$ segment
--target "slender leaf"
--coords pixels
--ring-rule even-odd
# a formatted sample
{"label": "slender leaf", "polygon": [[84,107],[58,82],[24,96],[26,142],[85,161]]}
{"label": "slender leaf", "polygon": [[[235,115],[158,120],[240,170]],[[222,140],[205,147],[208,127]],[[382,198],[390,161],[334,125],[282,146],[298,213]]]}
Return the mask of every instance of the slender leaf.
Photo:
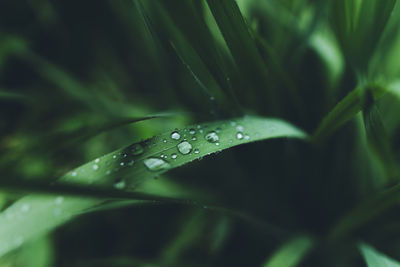
{"label": "slender leaf", "polygon": [[283,266],[288,267],[293,267],[298,265],[310,251],[312,249],[314,241],[310,237],[304,236],[300,236],[294,238],[286,243],[273,254],[271,258],[267,260],[267,262],[262,266],[267,267],[279,267]]}
{"label": "slender leaf", "polygon": [[[108,154],[69,172],[60,179],[60,183],[85,184],[106,188],[113,187],[130,191],[146,181],[167,171],[216,152],[235,146],[255,141],[281,137],[306,138],[306,133],[279,119],[269,119],[251,116],[227,121],[221,121],[191,126],[184,129],[171,131],[154,137]],[[105,199],[55,196],[26,196],[12,205],[0,215],[0,256],[18,247],[25,241],[37,237],[66,222],[73,217],[102,204]]]}
{"label": "slender leaf", "polygon": [[359,244],[359,249],[368,267],[400,267],[400,263],[379,252],[369,245],[364,243]]}

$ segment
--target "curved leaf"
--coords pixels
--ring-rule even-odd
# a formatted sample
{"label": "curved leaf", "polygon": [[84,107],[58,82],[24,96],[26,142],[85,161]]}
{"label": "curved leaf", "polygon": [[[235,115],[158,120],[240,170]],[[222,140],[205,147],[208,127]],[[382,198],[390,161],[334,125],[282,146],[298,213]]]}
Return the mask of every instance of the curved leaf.
{"label": "curved leaf", "polygon": [[[180,130],[175,130],[161,134],[150,139],[140,142],[106,155],[73,170],[69,172],[60,179],[60,183],[88,185],[104,188],[112,187],[129,191],[134,189],[145,181],[161,174],[171,169],[178,167],[205,156],[231,147],[259,140],[282,137],[290,137],[304,139],[308,135],[290,124],[278,119],[268,119],[257,117],[249,116],[242,118],[226,121],[220,121],[198,125],[194,125]],[[26,196],[12,205],[0,215],[0,256],[22,245],[24,241],[34,238],[66,222],[75,216],[83,213],[103,203],[104,199],[94,198],[86,198],[70,196]],[[137,200],[138,205],[144,200]]]}

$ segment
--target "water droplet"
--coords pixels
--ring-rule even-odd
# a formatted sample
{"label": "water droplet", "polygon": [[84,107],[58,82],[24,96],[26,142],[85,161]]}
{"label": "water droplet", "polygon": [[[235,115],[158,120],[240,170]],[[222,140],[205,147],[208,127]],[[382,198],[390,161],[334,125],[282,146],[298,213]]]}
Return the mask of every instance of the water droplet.
{"label": "water droplet", "polygon": [[114,188],[121,190],[126,188],[126,183],[124,179],[122,179],[120,178],[116,180],[114,184]]}
{"label": "water droplet", "polygon": [[209,142],[211,143],[215,143],[215,142],[219,141],[219,137],[216,132],[212,131],[210,132],[205,135],[205,139]]}
{"label": "water droplet", "polygon": [[124,162],[120,162],[120,166],[124,166],[126,164]]}
{"label": "water droplet", "polygon": [[218,142],[216,142],[215,145],[218,146],[221,144]]}
{"label": "water droplet", "polygon": [[175,153],[171,154],[171,158],[174,159],[178,158],[177,157],[177,155],[178,154]]}
{"label": "water droplet", "polygon": [[250,140],[250,136],[246,134],[244,137],[245,140]]}
{"label": "water droplet", "polygon": [[123,155],[124,159],[125,158],[128,156],[125,152]]}
{"label": "water droplet", "polygon": [[215,99],[212,95],[210,98],[211,101],[214,101]]}
{"label": "water droplet", "polygon": [[96,160],[95,158],[95,163],[97,163],[101,160],[98,158]]}
{"label": "water droplet", "polygon": [[145,167],[146,166],[150,171],[157,171],[169,168],[169,163],[162,159],[158,158],[148,158],[144,160]]}
{"label": "water droplet", "polygon": [[115,155],[113,155],[113,159],[116,159],[117,156]]}
{"label": "water droplet", "polygon": [[182,142],[177,145],[177,147],[179,152],[185,155],[190,153],[192,150],[192,146],[189,142],[185,141]]}
{"label": "water droplet", "polygon": [[94,169],[92,170],[96,170],[100,167],[96,164],[94,164],[92,168]]}
{"label": "water droplet", "polygon": [[144,150],[141,144],[134,144],[131,148],[131,154],[136,156],[141,154],[145,151]]}
{"label": "water droplet", "polygon": [[200,128],[199,133],[203,133],[203,129],[201,129]]}
{"label": "water droplet", "polygon": [[194,135],[191,139],[192,141],[196,141],[197,139],[196,135],[195,137]]}
{"label": "water droplet", "polygon": [[23,204],[21,207],[21,211],[24,212],[28,212],[30,209],[30,205],[28,204]]}
{"label": "water droplet", "polygon": [[193,135],[196,134],[196,130],[193,128],[192,127],[189,131],[189,133]]}
{"label": "water droplet", "polygon": [[75,177],[77,174],[77,172],[75,171],[71,173],[71,176]]}
{"label": "water droplet", "polygon": [[201,129],[201,125],[197,125],[197,128],[200,129]]}
{"label": "water droplet", "polygon": [[59,197],[56,197],[55,202],[55,204],[59,205],[63,203],[64,199],[65,198],[61,196],[57,196]]}
{"label": "water droplet", "polygon": [[134,164],[134,160],[132,160],[128,162],[128,165],[131,166]]}
{"label": "water droplet", "polygon": [[198,148],[194,149],[194,153],[196,154],[200,154],[198,153],[200,152]]}
{"label": "water droplet", "polygon": [[175,140],[179,140],[181,136],[178,131],[173,131],[171,134],[171,139]]}
{"label": "water droplet", "polygon": [[244,127],[240,125],[239,124],[236,128],[237,131],[243,131],[244,129]]}
{"label": "water droplet", "polygon": [[242,140],[244,136],[243,137],[243,133],[239,132],[236,134],[236,138],[239,140]]}

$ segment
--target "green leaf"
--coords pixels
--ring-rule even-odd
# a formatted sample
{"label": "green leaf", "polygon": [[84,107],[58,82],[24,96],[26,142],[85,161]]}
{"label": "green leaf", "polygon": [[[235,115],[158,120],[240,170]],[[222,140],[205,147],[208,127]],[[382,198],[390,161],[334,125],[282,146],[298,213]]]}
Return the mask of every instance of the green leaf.
{"label": "green leaf", "polygon": [[382,121],[380,116],[379,111],[371,96],[368,90],[366,95],[367,101],[366,105],[363,111],[363,116],[364,122],[368,143],[370,147],[386,170],[386,174],[388,182],[393,182],[398,179],[399,171],[393,152],[391,149],[389,139]]}
{"label": "green leaf", "polygon": [[[146,140],[118,150],[79,167],[69,172],[60,179],[61,184],[66,183],[72,185],[90,185],[97,188],[113,188],[130,191],[134,190],[146,181],[174,168],[184,165],[192,161],[237,145],[273,138],[286,137],[305,139],[307,135],[297,128],[279,119],[269,119],[251,116],[224,121],[220,121],[190,126],[184,129],[170,131]],[[0,256],[20,246],[23,242],[39,236],[66,222],[72,218],[102,204],[105,199],[95,198],[87,198],[68,196],[32,196],[22,198],[0,214]],[[143,204],[143,200],[137,200],[137,204]]]}
{"label": "green leaf", "polygon": [[276,112],[277,106],[277,102],[276,93],[268,88],[269,83],[268,74],[265,63],[263,62],[262,57],[257,49],[256,44],[253,38],[250,34],[248,27],[235,1],[231,0],[224,1],[214,0],[207,0],[208,5],[228,46],[241,74],[244,78],[246,82],[246,86],[252,87],[253,90],[256,90],[257,94],[265,94],[265,97],[261,97],[263,102],[267,101],[267,107],[270,113]]}
{"label": "green leaf", "polygon": [[289,267],[293,267],[298,265],[310,251],[314,245],[314,241],[310,237],[306,236],[299,236],[290,240],[277,250],[272,256],[263,266],[266,267],[283,267],[281,266]]}
{"label": "green leaf", "polygon": [[362,255],[366,262],[368,267],[400,267],[400,263],[379,252],[369,245],[364,243],[359,244],[359,249]]}
{"label": "green leaf", "polygon": [[[360,112],[363,106],[364,96],[364,87],[359,87],[352,91],[335,106],[323,119],[313,134],[313,138],[314,142],[318,143],[322,141],[333,133],[344,124],[354,117],[358,112]],[[387,90],[379,86],[374,85],[367,88],[370,90],[374,99],[377,99],[385,94]]]}

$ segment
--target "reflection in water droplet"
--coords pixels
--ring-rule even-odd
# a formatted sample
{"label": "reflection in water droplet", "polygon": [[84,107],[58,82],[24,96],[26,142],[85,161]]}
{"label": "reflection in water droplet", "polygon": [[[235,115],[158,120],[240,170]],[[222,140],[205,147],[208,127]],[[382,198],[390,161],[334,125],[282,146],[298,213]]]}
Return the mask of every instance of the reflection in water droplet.
{"label": "reflection in water droplet", "polygon": [[191,128],[189,131],[190,134],[194,135],[196,132],[194,128]]}
{"label": "reflection in water droplet", "polygon": [[28,204],[23,204],[21,207],[21,211],[24,212],[28,212],[30,209],[30,205]]}
{"label": "reflection in water droplet", "polygon": [[236,134],[236,138],[239,140],[242,140],[244,136],[243,137],[243,133],[239,132]]}
{"label": "reflection in water droplet", "polygon": [[178,154],[175,153],[171,154],[171,158],[174,159],[178,158],[177,157],[177,155]]}
{"label": "reflection in water droplet", "polygon": [[179,152],[185,155],[190,153],[192,150],[192,146],[189,142],[185,141],[182,142],[177,145],[177,147]]}
{"label": "reflection in water droplet", "polygon": [[126,164],[124,162],[120,162],[120,166],[124,166]]}
{"label": "reflection in water droplet", "polygon": [[141,144],[134,144],[131,148],[130,150],[132,155],[136,155],[135,156],[142,154],[144,151],[144,150]]}
{"label": "reflection in water droplet", "polygon": [[63,203],[64,199],[65,198],[61,196],[57,196],[59,197],[56,197],[55,202],[55,204],[59,205]]}
{"label": "reflection in water droplet", "polygon": [[212,131],[210,132],[205,135],[205,139],[209,142],[211,143],[215,143],[215,142],[219,141],[219,137],[216,132]]}
{"label": "reflection in water droplet", "polygon": [[194,153],[197,154],[200,152],[198,148],[196,148],[195,150],[194,148]]}
{"label": "reflection in water droplet", "polygon": [[245,135],[244,138],[246,140],[250,140],[250,136],[249,135]]}
{"label": "reflection in water droplet", "polygon": [[196,141],[197,139],[196,135],[195,137],[194,135],[191,139],[192,141]]}
{"label": "reflection in water droplet", "polygon": [[164,141],[162,142],[167,143],[167,140],[165,139],[162,140]]}
{"label": "reflection in water droplet", "polygon": [[128,156],[125,152],[123,155],[124,159],[125,158]]}
{"label": "reflection in water droplet", "polygon": [[113,159],[116,159],[118,157],[115,155],[113,155]]}
{"label": "reflection in water droplet", "polygon": [[178,131],[173,131],[171,134],[171,139],[175,140],[179,140],[181,136]]}
{"label": "reflection in water droplet", "polygon": [[114,188],[121,190],[126,188],[126,183],[124,179],[122,179],[120,178],[116,180],[114,184]]}
{"label": "reflection in water droplet", "polygon": [[218,142],[216,142],[215,145],[218,146],[221,144]]}
{"label": "reflection in water droplet", "polygon": [[240,125],[239,124],[236,128],[237,131],[243,131],[244,129],[244,127]]}
{"label": "reflection in water droplet", "polygon": [[94,164],[92,168],[94,169],[92,170],[96,170],[100,167],[96,164]]}
{"label": "reflection in water droplet", "polygon": [[148,158],[144,160],[144,163],[148,170],[153,171],[157,171],[169,168],[169,163],[162,159],[158,158],[155,158],[151,157],[153,158]]}

